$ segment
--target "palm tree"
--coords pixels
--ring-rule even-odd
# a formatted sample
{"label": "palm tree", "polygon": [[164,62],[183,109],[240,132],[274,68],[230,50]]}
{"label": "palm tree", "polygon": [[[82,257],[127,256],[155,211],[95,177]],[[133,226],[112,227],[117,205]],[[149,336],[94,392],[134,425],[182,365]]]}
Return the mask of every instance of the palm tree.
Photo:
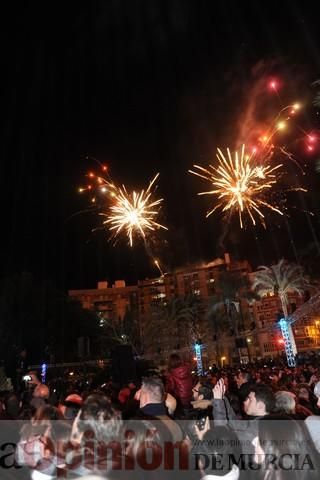
{"label": "palm tree", "polygon": [[[243,300],[249,301],[256,299],[256,295],[252,292],[248,277],[237,271],[225,271],[220,273],[216,283],[216,288],[217,294],[211,298],[208,310],[208,316],[209,322],[213,330],[216,347],[216,355],[219,360],[222,344],[226,340],[226,344],[231,343],[226,338],[226,333],[237,338],[240,331],[245,329],[245,325],[247,316],[243,309]],[[232,349],[234,354],[234,345]]]}
{"label": "palm tree", "polygon": [[[288,362],[290,366],[295,364],[294,356],[297,352],[296,346],[292,330],[288,309],[290,293],[296,293],[300,296],[302,296],[309,284],[303,274],[303,270],[299,265],[287,263],[283,258],[276,264],[269,267],[265,266],[260,266],[254,276],[252,287],[258,294],[261,298],[269,294],[278,295],[281,305],[284,319],[282,319],[285,323],[280,324],[285,343]],[[288,333],[288,338],[286,338],[286,330]],[[290,353],[290,348],[293,351]]]}
{"label": "palm tree", "polygon": [[244,318],[241,300],[246,300],[249,302],[254,299],[256,299],[256,295],[251,290],[251,286],[247,276],[238,272],[234,272],[224,271],[226,272],[221,272],[217,281],[217,290],[220,295],[221,299],[217,306],[223,306],[227,317],[229,320],[230,328],[234,333],[236,337],[239,335],[239,330],[244,328]]}
{"label": "palm tree", "polygon": [[192,294],[183,298],[173,298],[167,302],[164,302],[156,305],[153,310],[148,324],[144,336],[150,340],[152,344],[150,349],[154,350],[156,344],[160,350],[164,344],[168,350],[180,349],[183,342],[187,346],[196,341],[199,336],[198,321],[200,310],[200,299]]}
{"label": "palm tree", "polygon": [[227,313],[224,302],[222,301],[220,296],[216,295],[212,297],[211,296],[207,314],[209,323],[212,330],[216,353],[216,358],[218,363],[220,362],[222,347],[225,342],[225,337],[227,332],[230,332],[230,319]]}

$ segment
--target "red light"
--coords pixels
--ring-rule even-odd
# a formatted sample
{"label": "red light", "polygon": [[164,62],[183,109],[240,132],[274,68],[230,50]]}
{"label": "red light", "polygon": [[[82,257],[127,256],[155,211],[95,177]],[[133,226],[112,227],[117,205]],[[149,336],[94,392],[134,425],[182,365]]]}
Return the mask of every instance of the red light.
{"label": "red light", "polygon": [[314,136],[310,135],[309,134],[308,139],[310,142],[315,142],[316,138]]}
{"label": "red light", "polygon": [[103,171],[107,171],[108,167],[106,166],[102,166],[102,169]]}
{"label": "red light", "polygon": [[310,152],[314,150],[314,147],[312,145],[308,145],[307,150],[308,148],[309,153]]}
{"label": "red light", "polygon": [[255,147],[252,147],[252,153],[256,153],[257,151],[257,147],[253,146]]}
{"label": "red light", "polygon": [[89,184],[87,188],[89,189],[87,190],[89,190],[93,189],[92,188],[91,184],[90,186]]}
{"label": "red light", "polygon": [[278,339],[278,343],[280,344],[284,344],[284,340],[282,339]]}
{"label": "red light", "polygon": [[94,173],[90,172],[88,176],[91,178],[93,178],[95,176]]}
{"label": "red light", "polygon": [[269,87],[270,89],[275,91],[275,89],[276,91],[278,87],[278,83],[274,80],[273,80],[269,83]]}

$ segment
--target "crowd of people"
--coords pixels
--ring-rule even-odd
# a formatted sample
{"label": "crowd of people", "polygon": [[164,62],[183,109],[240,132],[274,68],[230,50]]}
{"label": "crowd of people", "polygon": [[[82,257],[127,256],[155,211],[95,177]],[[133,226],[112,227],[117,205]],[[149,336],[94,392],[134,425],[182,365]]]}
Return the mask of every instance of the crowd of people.
{"label": "crowd of people", "polygon": [[280,479],[317,479],[320,472],[320,364],[308,363],[294,367],[250,364],[244,368],[226,367],[222,369],[214,367],[203,376],[195,376],[177,354],[171,354],[166,371],[137,380],[133,379],[122,385],[109,378],[97,388],[84,383],[81,388],[73,386],[62,397],[54,386],[54,382],[42,383],[36,371],[27,372],[22,391],[1,392],[0,401],[0,479],[48,480],[58,478],[106,478],[110,480],[120,478],[152,478],[160,479],[178,477],[209,480],[217,478],[229,480],[257,478],[263,480]]}

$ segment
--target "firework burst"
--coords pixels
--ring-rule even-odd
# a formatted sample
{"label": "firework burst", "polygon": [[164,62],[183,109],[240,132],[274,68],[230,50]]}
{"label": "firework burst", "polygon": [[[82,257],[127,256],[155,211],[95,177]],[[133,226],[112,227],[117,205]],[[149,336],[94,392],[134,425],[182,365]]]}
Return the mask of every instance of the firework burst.
{"label": "firework burst", "polygon": [[[292,162],[304,176],[304,171],[300,164],[291,152],[283,145],[279,146],[276,141],[276,137],[286,129],[301,107],[299,103],[293,103],[282,108],[274,118],[267,129],[262,132],[259,127],[250,120],[252,116],[252,108],[249,109],[249,120],[245,122],[240,137],[245,139],[241,148],[231,154],[229,147],[224,154],[221,149],[217,149],[217,166],[210,165],[206,168],[196,165],[189,172],[202,178],[210,183],[212,189],[198,193],[198,195],[211,195],[215,197],[214,206],[207,213],[207,217],[217,211],[231,215],[237,211],[241,228],[244,228],[244,219],[248,216],[252,224],[256,225],[258,219],[266,228],[265,215],[266,211],[273,211],[280,215],[284,215],[287,192],[307,192],[305,188],[280,186],[280,179],[284,177],[283,164],[274,161],[275,156],[284,160]],[[313,135],[308,135],[308,151],[312,151],[317,138]],[[277,92],[279,98],[277,82],[273,80],[269,85],[271,90]],[[246,150],[244,143],[249,143],[250,147]],[[255,139],[255,145],[250,141]],[[278,197],[278,201],[273,200]]]}
{"label": "firework burst", "polygon": [[229,147],[227,150],[227,157],[218,147],[217,151],[218,167],[210,165],[207,169],[195,164],[194,169],[188,171],[210,182],[212,188],[208,191],[201,192],[197,195],[212,195],[216,197],[217,201],[214,207],[207,212],[207,217],[219,209],[222,213],[229,212],[232,214],[237,211],[241,228],[243,228],[243,216],[247,214],[255,226],[258,218],[265,226],[265,216],[263,210],[268,209],[283,216],[283,212],[277,206],[270,203],[266,198],[266,193],[277,183],[277,171],[282,168],[282,164],[274,165],[257,163],[254,152],[250,155],[246,153],[244,144],[239,153],[237,150],[232,157]]}
{"label": "firework burst", "polygon": [[131,247],[133,244],[133,238],[136,233],[145,239],[147,233],[159,229],[163,229],[167,230],[167,227],[157,222],[156,219],[159,213],[159,207],[164,199],[152,199],[152,188],[159,175],[158,173],[150,183],[146,191],[144,191],[128,193],[125,186],[118,188],[114,191],[114,203],[109,209],[109,213],[101,213],[106,219],[103,224],[108,226],[114,237],[125,231]]}
{"label": "firework burst", "polygon": [[153,191],[155,186],[155,183],[159,176],[159,173],[153,178],[146,190],[128,192],[125,186],[118,187],[107,174],[107,167],[101,166],[105,176],[100,176],[93,172],[88,173],[87,177],[90,179],[90,183],[85,187],[79,188],[79,192],[83,192],[87,191],[92,193],[91,201],[97,208],[101,203],[101,197],[104,199],[101,206],[102,210],[99,214],[106,218],[102,225],[112,232],[112,238],[116,238],[124,232],[127,236],[130,246],[133,246],[133,240],[135,236],[140,236],[145,240],[148,233],[159,229],[163,229],[167,230],[167,228],[156,221],[163,199],[154,199]]}

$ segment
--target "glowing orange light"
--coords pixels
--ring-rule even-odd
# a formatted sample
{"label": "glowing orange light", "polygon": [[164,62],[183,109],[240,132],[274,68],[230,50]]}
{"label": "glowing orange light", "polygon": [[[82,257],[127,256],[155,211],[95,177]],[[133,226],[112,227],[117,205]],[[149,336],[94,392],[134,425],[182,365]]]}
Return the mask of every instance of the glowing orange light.
{"label": "glowing orange light", "polygon": [[277,128],[278,130],[282,130],[286,128],[286,123],[282,121],[277,124]]}
{"label": "glowing orange light", "polygon": [[105,171],[107,171],[108,167],[104,165],[103,167],[102,165],[102,170]]}
{"label": "glowing orange light", "polygon": [[92,189],[92,186],[90,185],[89,184],[87,188],[90,190]]}
{"label": "glowing orange light", "polygon": [[92,172],[91,172],[87,175],[91,178],[94,178],[95,176],[96,175]]}
{"label": "glowing orange light", "polygon": [[280,344],[284,344],[284,340],[282,339],[278,339],[278,343]]}
{"label": "glowing orange light", "polygon": [[252,153],[256,153],[257,151],[257,147],[253,146],[252,149]]}

